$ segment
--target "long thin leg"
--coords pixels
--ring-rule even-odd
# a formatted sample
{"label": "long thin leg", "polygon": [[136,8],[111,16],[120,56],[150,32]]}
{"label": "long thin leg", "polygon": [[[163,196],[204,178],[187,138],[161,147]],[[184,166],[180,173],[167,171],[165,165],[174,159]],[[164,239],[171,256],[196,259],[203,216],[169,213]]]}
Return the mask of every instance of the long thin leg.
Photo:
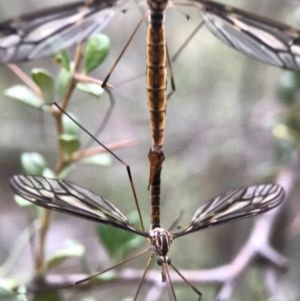
{"label": "long thin leg", "polygon": [[166,284],[168,293],[169,301],[177,301],[177,300],[174,289],[169,272],[168,265],[167,261],[162,263],[163,273],[165,274],[166,280]]}
{"label": "long thin leg", "polygon": [[199,290],[188,281],[179,271],[174,265],[170,263],[170,265],[179,276],[183,279],[185,283],[193,289],[199,297],[198,300],[199,301],[201,300],[202,294]]}
{"label": "long thin leg", "polygon": [[171,90],[168,94],[167,96],[167,100],[169,100],[169,99],[173,94],[176,90],[175,82],[174,78],[174,74],[172,69],[172,65],[168,49],[168,47],[166,44],[167,63],[167,65],[169,70],[169,74],[171,86]]}
{"label": "long thin leg", "polygon": [[136,301],[142,285],[146,275],[149,269],[150,265],[150,264],[152,260],[155,255],[155,253],[153,253],[148,260],[147,264],[142,277],[136,293],[134,297],[133,301]]}
{"label": "long thin leg", "polygon": [[146,12],[138,24],[130,37],[124,47],[114,64],[110,70],[108,74],[104,80],[102,86],[103,87],[105,87],[107,82],[109,79],[116,66],[120,60],[126,50],[128,46],[131,42],[137,31],[148,15],[148,12]]}
{"label": "long thin leg", "polygon": [[[150,248],[148,248],[133,256],[127,259],[122,262],[111,267],[93,275],[80,280],[68,285],[60,286],[55,287],[55,289],[66,289],[74,287],[74,285],[78,285],[84,282],[86,282],[98,276],[116,268],[143,255],[147,252],[153,250]],[[34,293],[44,291],[48,291],[53,289],[53,287],[49,288],[43,288],[33,289],[27,290],[27,293]],[[18,295],[22,293],[17,292],[18,288],[16,288],[16,292]],[[10,296],[9,294],[8,297]]]}
{"label": "long thin leg", "polygon": [[[106,89],[107,94],[108,92],[109,100],[110,104],[108,109],[100,125],[94,133],[93,135],[94,137],[98,137],[102,131],[103,131],[107,124],[111,116],[115,106],[115,102],[116,103],[114,98],[112,92]],[[84,145],[83,148],[87,148],[92,145],[93,140],[89,140],[89,142]]]}
{"label": "long thin leg", "polygon": [[190,41],[191,41],[196,34],[201,28],[203,26],[204,22],[202,21],[194,30],[188,37],[173,56],[171,59],[172,62],[175,62],[181,54]]}
{"label": "long thin leg", "polygon": [[136,192],[133,181],[132,177],[131,172],[130,166],[127,164],[122,160],[113,152],[102,143],[95,137],[90,133],[82,126],[69,114],[64,110],[56,103],[54,103],[52,104],[56,107],[63,113],[67,116],[81,129],[95,141],[100,145],[108,152],[113,156],[126,167],[126,168],[130,183],[133,192],[136,208],[137,208],[141,224],[142,230],[145,231],[142,217],[140,209],[137,198]]}
{"label": "long thin leg", "polygon": [[105,270],[95,274],[91,276],[75,282],[75,285],[78,285],[82,283],[90,280],[113,269],[114,269],[132,260],[141,256],[147,252],[153,250],[150,248],[148,248],[133,256],[127,259],[122,262],[111,267]]}

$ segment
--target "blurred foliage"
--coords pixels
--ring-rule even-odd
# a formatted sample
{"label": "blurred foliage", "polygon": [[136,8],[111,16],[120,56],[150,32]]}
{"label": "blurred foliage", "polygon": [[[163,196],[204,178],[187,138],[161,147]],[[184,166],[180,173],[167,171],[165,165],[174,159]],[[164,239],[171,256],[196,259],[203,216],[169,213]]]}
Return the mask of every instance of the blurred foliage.
{"label": "blurred foliage", "polygon": [[[97,231],[99,240],[101,241],[108,251],[111,256],[118,262],[125,259],[132,251],[136,249],[144,242],[144,238],[133,233],[122,231],[113,227],[106,226],[98,224],[97,227]],[[135,211],[127,215],[128,219],[138,228],[140,224],[138,213]]]}
{"label": "blurred foliage", "polygon": [[[204,201],[232,188],[273,180],[280,169],[288,164],[293,154],[299,147],[299,75],[274,68],[249,59],[225,46],[203,28],[173,66],[176,86],[176,92],[168,102],[165,148],[166,159],[162,175],[162,205],[163,227],[170,225],[181,209],[187,210],[181,225],[188,223],[195,209]],[[18,240],[19,232],[27,227],[28,219],[43,216],[23,208],[19,210],[12,203],[12,195],[6,184],[8,176],[25,171],[30,174],[55,176],[57,144],[61,143],[68,159],[88,140],[68,118],[64,118],[64,133],[57,138],[47,103],[63,99],[69,86],[74,65],[72,51],[62,52],[55,56],[56,65],[51,58],[22,64],[22,68],[28,73],[43,93],[43,99],[26,86],[17,84],[18,80],[4,66],[0,68],[0,86],[6,97],[1,98],[1,124],[0,131],[2,208],[0,221],[1,257],[3,263]],[[116,86],[114,94],[117,105],[107,128],[101,135],[101,141],[109,142],[127,138],[139,138],[139,147],[118,151],[118,155],[131,166],[134,181],[143,212],[149,212],[149,195],[147,191],[148,165],[147,156],[151,143],[146,97],[145,78],[145,29],[141,28],[111,77],[112,84]],[[59,216],[53,223],[46,243],[47,255],[45,270],[78,272],[83,270],[89,273],[107,268],[139,247],[141,242],[129,234],[113,228],[91,225],[69,216]],[[179,243],[175,242],[170,255],[174,264],[181,269],[196,269],[213,267],[227,262],[233,258],[248,235],[250,221],[245,221],[182,238]],[[92,189],[109,199],[126,213],[131,212],[134,207],[132,194],[125,169],[120,163],[97,155],[74,163],[67,164],[56,176],[62,179],[69,177],[75,182]],[[104,39],[102,35],[92,38],[85,53],[82,74],[93,72],[94,78],[103,79],[127,40],[140,17],[139,11],[133,9],[120,16],[116,17],[106,31],[111,39],[112,47],[106,39],[103,53],[98,52],[104,46],[98,43]],[[92,132],[98,127],[107,109],[107,95],[100,86],[78,83],[68,111]],[[188,23],[182,14],[168,12],[166,23],[168,47],[172,56],[199,21],[199,13],[186,9],[192,20]],[[275,19],[292,24],[291,15],[295,7],[281,1],[242,3],[232,0],[226,3],[255,12],[267,13]],[[234,300],[265,301],[268,295],[263,291],[264,285],[258,268],[246,274],[234,296]],[[76,292],[71,300],[102,299],[115,300],[135,293],[136,285],[120,284],[120,288],[101,285],[99,291]],[[59,1],[26,1],[15,4],[2,0],[0,4],[1,19],[6,19],[6,14],[12,15],[59,3]],[[3,285],[3,290],[10,290],[22,277],[28,280],[28,276],[33,273],[29,246],[11,270],[13,284]],[[294,263],[280,284],[287,300],[291,301],[298,297],[300,276],[298,265]],[[292,260],[298,263],[299,235],[300,231],[296,228],[294,237],[281,241],[281,246]],[[189,288],[181,286],[175,289],[179,300],[194,300],[195,296]],[[203,300],[211,300],[216,289],[203,284],[198,287],[203,292]],[[76,249],[65,247],[63,242],[73,236],[88,247],[84,249],[82,243],[76,243]],[[146,258],[131,263],[130,267],[145,267]],[[26,295],[16,295],[12,292],[12,300],[26,300]],[[56,290],[49,300],[59,300]],[[112,273],[106,275],[109,282],[114,277]],[[285,247],[292,241],[293,249]],[[40,120],[40,110],[44,115],[44,120]],[[276,234],[279,238],[284,235],[283,231]],[[166,300],[167,296],[163,295],[161,300]],[[96,100],[91,95],[102,98]],[[21,155],[21,165],[18,159]]]}
{"label": "blurred foliage", "polygon": [[[74,63],[69,60],[70,56],[67,51],[63,51],[54,58],[56,62],[60,64],[61,68],[55,84],[54,77],[49,70],[38,68],[34,68],[31,72],[31,78],[41,91],[41,95],[37,95],[37,91],[33,90],[26,86],[16,85],[7,89],[4,93],[5,96],[18,101],[32,108],[45,111],[53,115],[58,121],[62,123],[62,131],[59,135],[60,130],[58,125],[58,144],[64,153],[59,152],[57,161],[66,160],[63,164],[58,173],[51,170],[47,165],[45,158],[40,154],[36,152],[25,152],[21,154],[21,165],[25,173],[31,175],[65,178],[74,168],[74,162],[68,160],[72,160],[72,156],[80,147],[80,142],[79,127],[74,121],[78,122],[77,117],[70,112],[69,116],[62,115],[61,122],[58,115],[49,106],[53,103],[56,98],[55,93],[55,86],[59,87],[58,91],[61,98],[60,105],[64,105],[66,94],[71,84]],[[74,257],[79,259],[85,272],[90,272],[85,254],[85,250],[84,245],[69,241],[50,256],[43,264],[42,270],[44,274],[55,267],[60,265],[63,261]],[[88,74],[100,65],[108,54],[109,46],[109,38],[103,35],[97,35],[91,37],[87,42],[86,51],[84,57],[84,74]],[[16,294],[16,291],[10,291],[12,285],[12,281],[1,281],[0,300],[27,300],[26,294]],[[35,293],[34,301],[63,300],[58,291],[53,290],[49,291]],[[78,83],[77,86],[80,91],[98,97],[103,94],[104,90],[100,87],[99,89],[96,84],[82,84]],[[112,161],[99,154],[80,161],[88,165],[109,166]],[[103,235],[104,244],[110,252],[111,256],[115,255],[107,238],[114,233],[105,228],[98,231],[99,236]],[[131,248],[136,248],[139,244],[133,244],[133,238],[129,235],[123,242],[127,251]],[[33,204],[18,196],[15,196],[15,200],[18,205],[22,207]],[[37,219],[40,219],[42,224],[45,214],[41,208],[36,207]],[[18,282],[14,282],[14,287],[19,286]],[[105,279],[110,279],[107,274]],[[63,158],[67,155],[67,159]]]}

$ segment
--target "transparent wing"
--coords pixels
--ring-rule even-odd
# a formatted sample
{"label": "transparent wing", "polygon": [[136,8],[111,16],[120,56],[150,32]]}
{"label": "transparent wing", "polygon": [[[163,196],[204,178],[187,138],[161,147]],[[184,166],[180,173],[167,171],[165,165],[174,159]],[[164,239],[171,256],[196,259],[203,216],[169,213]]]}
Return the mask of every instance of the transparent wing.
{"label": "transparent wing", "polygon": [[249,56],[271,65],[292,70],[300,70],[300,31],[281,23],[277,22],[225,5],[210,1],[196,0],[192,0],[193,4],[200,9],[204,21],[209,30],[217,37],[231,47]]}
{"label": "transparent wing", "polygon": [[68,48],[83,41],[92,34],[96,32],[100,32],[111,20],[115,14],[117,6],[122,1],[114,0],[89,0],[85,1],[81,1],[70,4],[54,7],[22,16],[0,23],[0,62],[5,63],[17,62],[31,60],[54,54],[63,49]]}
{"label": "transparent wing", "polygon": [[192,232],[200,230],[227,222],[252,216],[265,212],[279,205],[284,200],[284,191],[282,187],[276,184],[267,184],[265,185],[261,185],[245,187],[230,191],[222,195],[212,199],[206,202],[197,209],[193,216],[190,224],[186,228],[179,232],[173,234],[174,239]]}
{"label": "transparent wing", "polygon": [[90,191],[70,182],[34,176],[16,175],[10,178],[10,185],[12,189],[16,194],[33,203],[39,206],[56,211],[73,215],[93,221],[117,227],[138,234],[142,236],[149,237],[148,233],[146,233],[137,229],[116,206],[106,199],[97,195]]}

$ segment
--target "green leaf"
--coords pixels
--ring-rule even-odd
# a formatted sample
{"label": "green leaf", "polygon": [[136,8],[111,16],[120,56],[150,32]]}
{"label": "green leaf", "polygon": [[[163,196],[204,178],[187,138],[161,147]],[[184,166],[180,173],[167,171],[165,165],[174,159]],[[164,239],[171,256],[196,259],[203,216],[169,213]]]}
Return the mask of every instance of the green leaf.
{"label": "green leaf", "polygon": [[17,292],[13,289],[16,287],[16,283],[15,280],[9,279],[1,279],[0,282],[0,301],[27,301],[26,292],[26,290],[23,286],[18,289]]}
{"label": "green leaf", "polygon": [[[80,145],[79,134],[79,128],[67,115],[63,115],[63,131],[64,133],[59,137],[61,145],[69,156],[79,149]],[[77,122],[77,118],[72,114],[70,114],[72,118],[76,120]]]}
{"label": "green leaf", "polygon": [[281,78],[280,83],[278,89],[278,93],[281,103],[287,106],[289,106],[295,104],[297,100],[298,83],[297,82],[298,80],[296,75],[292,72],[285,72],[283,76]]}
{"label": "green leaf", "polygon": [[[63,126],[63,133],[66,134],[72,135],[77,137],[78,139],[80,131],[80,130],[77,124],[66,115],[63,115],[63,120],[62,118]],[[78,122],[78,120],[76,116],[74,114],[68,113],[74,120]]]}
{"label": "green leaf", "polygon": [[97,224],[96,226],[98,234],[98,238],[100,239],[107,250],[111,256],[112,257],[116,257],[117,255],[120,251],[123,243],[132,238],[130,235],[131,233],[120,230],[109,226]]}
{"label": "green leaf", "polygon": [[90,83],[77,83],[76,88],[81,91],[88,94],[96,97],[97,98],[98,98],[103,94],[105,90],[99,85]]}
{"label": "green leaf", "polygon": [[69,165],[63,169],[59,175],[56,177],[59,179],[64,179],[75,169],[76,169],[75,165],[73,164],[71,164]]}
{"label": "green leaf", "polygon": [[54,290],[50,289],[52,290],[48,290],[44,291],[42,290],[38,292],[35,292],[35,294],[33,300],[34,301],[62,301],[64,300],[59,289]]}
{"label": "green leaf", "polygon": [[36,68],[31,71],[31,76],[33,80],[41,90],[43,94],[45,100],[49,103],[53,103],[54,99],[54,82],[51,73],[44,69],[40,68]]}
{"label": "green leaf", "polygon": [[295,145],[296,145],[299,137],[298,132],[293,129],[285,124],[286,123],[279,122],[277,123],[275,123],[272,129],[272,133],[275,138],[285,140],[289,142],[290,144]]}
{"label": "green leaf", "polygon": [[21,197],[17,195],[15,195],[14,198],[15,202],[21,207],[31,206],[34,204]]}
{"label": "green leaf", "polygon": [[71,72],[63,68],[61,68],[58,75],[57,83],[58,93],[61,99],[64,97],[69,87],[71,80],[72,77]]}
{"label": "green leaf", "polygon": [[74,257],[79,257],[79,258],[83,256],[85,252],[85,247],[77,242],[70,240],[68,240],[62,249],[54,253],[48,261],[47,260],[46,267],[46,271],[48,271],[52,268],[58,265],[63,261],[69,258]]}
{"label": "green leaf", "polygon": [[99,154],[97,155],[96,155],[86,158],[81,161],[82,162],[87,165],[93,165],[106,166],[110,166],[112,163],[112,159],[110,155],[106,154]]}
{"label": "green leaf", "polygon": [[122,246],[122,253],[126,255],[127,254],[128,254],[132,251],[136,249],[145,241],[143,237],[138,235],[136,235],[133,237]]}
{"label": "green leaf", "polygon": [[52,170],[48,168],[44,168],[42,175],[44,177],[55,179],[56,177],[54,171],[52,171]]}
{"label": "green leaf", "polygon": [[33,91],[26,86],[22,85],[15,85],[5,90],[4,95],[8,97],[19,101],[28,106],[35,108],[40,109],[43,104],[44,104],[43,100],[36,95]]}
{"label": "green leaf", "polygon": [[38,153],[33,152],[31,153],[23,153],[21,156],[21,163],[24,170],[27,174],[32,175],[42,176],[44,168],[46,167],[46,163],[44,158]]}
{"label": "green leaf", "polygon": [[68,155],[72,155],[73,153],[79,149],[80,145],[80,140],[76,137],[78,136],[67,134],[62,134],[61,136],[60,134],[59,140],[63,148]]}
{"label": "green leaf", "polygon": [[[133,233],[122,231],[116,228],[103,225],[98,225],[96,226],[98,237],[102,242],[105,246],[112,257],[122,257],[135,249],[139,246],[144,242],[144,238]],[[129,213],[128,217],[131,222],[138,227],[139,223],[140,225],[139,219],[137,211]]]}
{"label": "green leaf", "polygon": [[70,71],[70,64],[71,62],[69,52],[67,50],[63,50],[57,54],[53,57],[57,64],[61,65],[60,66],[68,71]]}
{"label": "green leaf", "polygon": [[89,74],[91,72],[101,64],[104,60],[108,54],[110,46],[110,42],[109,38],[105,35],[101,34],[96,34],[89,38],[87,42],[84,57],[84,72],[85,74]]}

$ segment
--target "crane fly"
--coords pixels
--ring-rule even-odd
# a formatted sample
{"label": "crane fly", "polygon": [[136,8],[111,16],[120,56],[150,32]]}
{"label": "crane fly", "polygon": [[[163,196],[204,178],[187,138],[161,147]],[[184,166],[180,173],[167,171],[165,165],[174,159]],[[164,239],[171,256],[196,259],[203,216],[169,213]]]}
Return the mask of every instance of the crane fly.
{"label": "crane fly", "polygon": [[[86,0],[58,6],[23,15],[0,23],[0,63],[14,63],[32,60],[51,55],[61,50],[82,42],[93,33],[103,30],[121,8],[129,0]],[[206,26],[215,36],[233,48],[264,63],[291,70],[299,70],[300,42],[300,30],[271,19],[230,6],[207,0],[191,0],[183,3],[193,6],[199,9]],[[148,0],[148,6],[154,8],[156,1],[152,0]],[[170,1],[165,0],[157,2],[166,7]]]}
{"label": "crane fly", "polygon": [[[230,191],[212,199],[202,204],[195,212],[189,224],[179,232],[173,232],[166,230],[160,226],[160,220],[159,213],[151,217],[151,227],[149,232],[145,232],[136,228],[116,206],[105,198],[77,185],[67,181],[51,179],[36,176],[16,175],[10,178],[10,185],[12,189],[16,194],[33,203],[42,207],[115,227],[137,234],[146,238],[150,246],[148,250],[140,253],[144,254],[147,251],[152,251],[151,260],[154,255],[158,257],[157,263],[162,266],[162,281],[167,283],[168,296],[170,300],[177,300],[169,273],[169,266],[174,267],[168,255],[173,240],[185,235],[224,223],[256,215],[267,211],[279,205],[284,200],[284,192],[283,188],[276,184],[271,184],[250,186]],[[141,282],[134,299],[137,299],[139,290],[141,286]],[[154,181],[155,182],[161,173],[156,173]],[[199,291],[192,286],[193,289],[201,295]],[[183,275],[178,272],[181,277],[186,281]],[[142,279],[144,279],[146,272],[145,272]]]}
{"label": "crane fly", "polygon": [[[0,62],[7,63],[31,60],[50,55],[75,44],[83,42],[88,36],[105,28],[127,0],[86,0],[47,9],[38,12],[25,15],[0,23]],[[292,70],[300,70],[300,31],[284,24],[226,5],[211,1],[201,0],[186,1],[187,5],[196,7],[200,12],[207,27],[216,37],[231,47],[251,57],[271,65]],[[167,56],[164,25],[164,12],[170,2],[167,0],[147,0],[148,10],[148,16],[149,22],[147,38],[147,88],[148,106],[150,114],[150,123],[152,134],[152,147],[149,152],[150,172],[148,189],[152,184],[156,171],[161,168],[164,158],[163,148],[167,97],[166,93],[167,83]]]}

